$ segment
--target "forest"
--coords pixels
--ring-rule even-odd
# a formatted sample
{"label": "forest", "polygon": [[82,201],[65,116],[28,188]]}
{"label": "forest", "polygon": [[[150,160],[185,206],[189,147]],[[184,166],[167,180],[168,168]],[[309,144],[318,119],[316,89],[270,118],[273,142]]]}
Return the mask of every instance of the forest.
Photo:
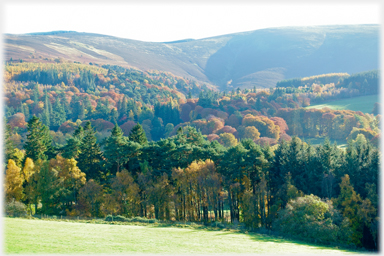
{"label": "forest", "polygon": [[[67,63],[48,64],[36,63],[8,63],[5,67],[5,114],[6,118],[5,151],[6,156],[5,189],[6,203],[22,202],[37,214],[104,217],[109,215],[131,217],[138,216],[163,220],[184,220],[208,223],[212,221],[242,223],[252,230],[265,229],[317,243],[361,247],[377,250],[379,221],[378,189],[380,122],[381,116],[377,107],[370,114],[348,110],[304,109],[311,104],[334,99],[378,93],[378,70],[351,75],[330,75],[303,79],[307,84],[285,86],[286,82],[266,90],[256,88],[219,92],[206,85],[159,71],[142,71],[107,65],[102,66]],[[327,140],[321,145],[309,145],[298,137],[323,137],[348,140],[345,150]]]}

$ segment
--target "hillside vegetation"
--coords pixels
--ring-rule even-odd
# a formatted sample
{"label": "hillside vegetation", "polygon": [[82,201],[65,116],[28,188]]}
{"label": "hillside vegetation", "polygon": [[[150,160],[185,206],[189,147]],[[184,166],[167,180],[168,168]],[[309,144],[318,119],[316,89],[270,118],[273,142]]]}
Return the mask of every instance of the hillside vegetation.
{"label": "hillside vegetation", "polygon": [[267,88],[275,86],[278,81],[298,77],[304,77],[330,73],[355,73],[378,68],[379,53],[378,48],[380,25],[342,25],[338,26],[289,27],[266,29],[225,35],[196,40],[184,40],[163,43],[145,42],[89,33],[63,32],[42,33],[22,35],[5,35],[5,59],[17,61],[21,60],[31,62],[52,62],[56,59],[65,59],[72,62],[76,61],[85,64],[91,63],[116,65],[143,70],[156,70],[170,72],[178,76],[218,86],[222,90],[229,91],[233,88]]}

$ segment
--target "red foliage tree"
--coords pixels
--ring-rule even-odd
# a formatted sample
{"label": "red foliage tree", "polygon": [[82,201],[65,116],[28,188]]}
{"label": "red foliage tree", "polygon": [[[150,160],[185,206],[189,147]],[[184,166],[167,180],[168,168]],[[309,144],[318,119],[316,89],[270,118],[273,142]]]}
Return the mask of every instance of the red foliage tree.
{"label": "red foliage tree", "polygon": [[136,124],[134,121],[128,121],[126,122],[119,127],[122,129],[124,136],[129,136],[130,132],[132,129]]}
{"label": "red foliage tree", "polygon": [[75,123],[71,121],[67,121],[65,122],[59,127],[58,131],[62,132],[63,133],[73,133],[73,132],[77,127],[78,125]]}
{"label": "red foliage tree", "polygon": [[14,128],[14,127],[25,128],[25,127],[27,123],[25,121],[25,117],[23,113],[16,113],[9,118],[9,122],[8,122],[11,127]]}
{"label": "red foliage tree", "polygon": [[216,134],[210,134],[206,136],[208,137],[207,138],[211,143],[211,141],[216,140],[218,141],[220,138],[220,136]]}

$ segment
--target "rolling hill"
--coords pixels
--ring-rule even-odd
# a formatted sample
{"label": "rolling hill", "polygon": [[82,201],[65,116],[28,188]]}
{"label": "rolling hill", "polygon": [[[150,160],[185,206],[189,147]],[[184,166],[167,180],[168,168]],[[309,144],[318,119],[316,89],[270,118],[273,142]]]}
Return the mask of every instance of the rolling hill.
{"label": "rolling hill", "polygon": [[176,75],[181,76],[217,86],[222,90],[230,90],[234,88],[273,87],[279,80],[338,72],[354,73],[378,68],[379,25],[336,25],[332,26],[296,27],[288,27],[265,29],[219,36],[197,40],[189,39],[170,42],[146,42],[90,33],[80,33],[72,31],[62,31],[17,35],[5,34],[5,60],[9,59],[36,62],[52,62],[56,59],[60,58],[74,62],[119,65],[125,67],[133,67],[143,70],[155,70],[171,72]]}

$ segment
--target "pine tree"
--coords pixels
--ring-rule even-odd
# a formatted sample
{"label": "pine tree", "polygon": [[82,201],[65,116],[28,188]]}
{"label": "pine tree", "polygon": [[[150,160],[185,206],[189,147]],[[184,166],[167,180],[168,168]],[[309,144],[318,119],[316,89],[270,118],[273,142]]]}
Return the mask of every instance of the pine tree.
{"label": "pine tree", "polygon": [[66,114],[63,106],[61,105],[60,100],[61,99],[57,99],[54,104],[52,113],[51,124],[52,128],[55,130],[59,128],[61,124],[65,122],[66,120]]}
{"label": "pine tree", "polygon": [[90,120],[88,121],[84,128],[84,136],[81,143],[80,148],[80,152],[78,158],[78,166],[82,172],[86,174],[86,179],[95,179],[100,180],[101,176],[102,176],[101,167],[102,154],[99,146],[96,141],[95,132],[91,126]]}
{"label": "pine tree", "polygon": [[77,159],[80,152],[80,147],[84,134],[84,132],[82,126],[78,126],[78,127],[74,132],[72,136],[72,138],[67,139],[67,143],[63,150],[63,154],[61,155],[65,158],[70,159],[72,158]]}
{"label": "pine tree", "polygon": [[48,127],[50,126],[51,122],[50,123],[50,118],[52,111],[50,111],[51,109],[51,104],[48,97],[47,92],[45,92],[44,99],[44,108],[43,112],[40,115],[42,123]]}
{"label": "pine tree", "polygon": [[107,168],[114,174],[120,171],[120,167],[126,163],[132,155],[137,152],[137,150],[140,146],[138,143],[132,142],[126,137],[124,137],[121,128],[116,124],[112,131],[111,136],[106,139],[104,149],[104,155],[107,160]]}
{"label": "pine tree", "polygon": [[28,131],[26,143],[24,147],[26,154],[25,156],[31,158],[34,162],[40,159],[48,159],[53,158],[55,154],[54,149],[52,145],[52,139],[46,126],[42,124],[36,116],[33,116],[28,122],[27,132]]}
{"label": "pine tree", "polygon": [[10,138],[11,134],[11,126],[8,124],[7,123],[7,122],[5,119],[4,123],[7,124],[6,126],[5,135],[5,143],[4,147],[5,151],[5,159],[7,163],[8,161],[8,160],[13,158],[15,151],[15,147],[13,142]]}
{"label": "pine tree", "polygon": [[143,145],[147,144],[148,141],[144,130],[140,124],[137,124],[137,125],[133,127],[131,131],[129,136],[129,140],[133,141],[134,142],[141,144],[139,145]]}

